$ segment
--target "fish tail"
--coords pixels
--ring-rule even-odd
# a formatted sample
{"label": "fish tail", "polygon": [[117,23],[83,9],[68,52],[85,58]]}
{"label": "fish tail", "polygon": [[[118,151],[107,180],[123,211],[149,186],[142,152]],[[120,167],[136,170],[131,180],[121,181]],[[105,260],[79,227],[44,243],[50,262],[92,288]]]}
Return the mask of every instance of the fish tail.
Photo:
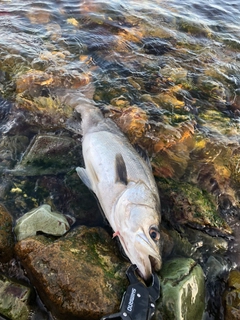
{"label": "fish tail", "polygon": [[94,130],[97,126],[104,121],[104,118],[101,112],[95,105],[93,100],[86,98],[83,94],[79,93],[70,93],[65,96],[64,103],[65,103],[74,108],[79,113],[80,113],[82,121],[82,131],[83,135],[90,131]]}

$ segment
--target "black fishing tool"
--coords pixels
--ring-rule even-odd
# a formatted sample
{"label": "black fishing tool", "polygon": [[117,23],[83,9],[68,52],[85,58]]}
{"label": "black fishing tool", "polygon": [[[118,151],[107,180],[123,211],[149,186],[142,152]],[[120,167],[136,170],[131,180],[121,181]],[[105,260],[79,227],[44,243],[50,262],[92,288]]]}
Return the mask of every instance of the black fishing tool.
{"label": "black fishing tool", "polygon": [[159,297],[160,293],[160,282],[158,276],[154,273],[152,276],[152,282],[150,286],[146,286],[141,280],[139,280],[135,273],[137,269],[137,265],[131,265],[126,272],[127,277],[130,283],[126,291],[123,296],[119,312],[114,314],[102,317],[101,320],[115,319],[118,320],[150,320],[155,312],[155,305],[156,301]]}

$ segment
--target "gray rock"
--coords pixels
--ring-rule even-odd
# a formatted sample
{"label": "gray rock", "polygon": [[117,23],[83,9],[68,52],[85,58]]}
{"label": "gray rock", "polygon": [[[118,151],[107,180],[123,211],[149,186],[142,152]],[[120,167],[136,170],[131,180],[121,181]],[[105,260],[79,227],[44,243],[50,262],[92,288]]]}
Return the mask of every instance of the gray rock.
{"label": "gray rock", "polygon": [[205,295],[204,282],[204,274],[201,267],[193,259],[181,258],[176,258],[166,262],[163,266],[161,273],[162,280],[161,284],[162,294],[162,298],[158,307],[158,313],[160,309],[163,319],[174,320],[193,320],[201,320],[203,316]]}
{"label": "gray rock", "polygon": [[0,314],[12,320],[25,320],[29,319],[30,311],[29,303],[31,294],[31,288],[13,281],[8,278],[4,276],[0,276]]}
{"label": "gray rock", "polygon": [[19,241],[28,237],[33,236],[37,234],[37,232],[41,232],[52,235],[56,236],[60,236],[66,233],[70,228],[67,218],[63,215],[59,213],[51,211],[51,206],[44,204],[30,211],[17,220],[17,223],[14,229],[18,241]]}

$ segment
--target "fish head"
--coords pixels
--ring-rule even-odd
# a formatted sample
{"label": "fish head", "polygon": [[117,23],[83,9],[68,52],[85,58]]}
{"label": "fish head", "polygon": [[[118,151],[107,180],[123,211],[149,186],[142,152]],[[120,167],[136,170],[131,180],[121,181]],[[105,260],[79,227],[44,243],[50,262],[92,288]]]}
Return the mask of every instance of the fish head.
{"label": "fish head", "polygon": [[153,271],[158,271],[161,267],[162,262],[160,252],[160,232],[159,228],[160,220],[160,215],[158,210],[146,204],[129,204],[126,209],[125,213],[127,213],[125,217],[119,224],[119,239],[125,253],[133,265],[136,264],[139,273],[144,280],[149,280],[152,275]]}

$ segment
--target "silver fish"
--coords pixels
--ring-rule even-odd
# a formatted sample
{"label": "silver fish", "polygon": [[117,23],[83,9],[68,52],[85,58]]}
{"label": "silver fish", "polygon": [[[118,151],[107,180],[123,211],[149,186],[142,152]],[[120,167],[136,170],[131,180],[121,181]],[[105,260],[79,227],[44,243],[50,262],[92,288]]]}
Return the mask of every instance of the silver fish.
{"label": "silver fish", "polygon": [[113,237],[117,235],[125,252],[132,264],[136,264],[140,274],[146,281],[151,275],[154,270],[159,270],[161,266],[160,245],[160,234],[159,230],[160,218],[160,203],[158,190],[150,167],[133,147],[114,122],[110,119],[104,118],[100,110],[94,106],[93,101],[80,97],[67,98],[67,103],[74,107],[76,111],[81,114],[82,122],[82,133],[83,135],[82,146],[85,168],[78,167],[76,170],[82,181],[94,192],[97,197],[105,215],[114,232]]}

